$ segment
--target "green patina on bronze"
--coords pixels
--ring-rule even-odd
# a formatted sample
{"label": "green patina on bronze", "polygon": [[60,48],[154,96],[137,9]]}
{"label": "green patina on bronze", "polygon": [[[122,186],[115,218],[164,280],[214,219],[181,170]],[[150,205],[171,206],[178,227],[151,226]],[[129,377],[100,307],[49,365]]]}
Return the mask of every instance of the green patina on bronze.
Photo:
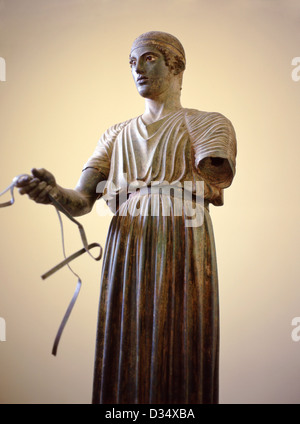
{"label": "green patina on bronze", "polygon": [[[175,36],[155,31],[142,34],[133,43],[130,55],[131,72],[139,94],[145,99],[145,110],[141,115],[110,127],[102,136],[93,153],[86,163],[76,188],[72,190],[58,186],[52,174],[45,170],[34,170],[30,184],[20,183],[20,191],[40,203],[49,203],[48,193],[59,200],[74,217],[89,212],[102,193],[95,193],[99,182],[106,181],[106,201],[115,213],[110,226],[103,261],[94,372],[93,403],[161,403],[170,404],[217,403],[219,386],[219,304],[217,266],[213,230],[209,212],[209,203],[219,207],[224,203],[223,190],[231,185],[235,173],[236,139],[232,123],[220,113],[183,108],[180,99],[186,59],[183,47]],[[175,215],[176,196],[167,196],[145,190],[154,181],[180,186],[185,182],[204,182],[203,224],[196,227],[190,226],[183,206],[180,215]],[[131,184],[141,191],[124,197],[125,201],[115,203]],[[144,212],[136,216],[125,211],[138,209]],[[151,206],[160,213],[152,217]],[[170,214],[165,217],[163,211],[170,206]],[[193,198],[193,207],[197,203]]]}

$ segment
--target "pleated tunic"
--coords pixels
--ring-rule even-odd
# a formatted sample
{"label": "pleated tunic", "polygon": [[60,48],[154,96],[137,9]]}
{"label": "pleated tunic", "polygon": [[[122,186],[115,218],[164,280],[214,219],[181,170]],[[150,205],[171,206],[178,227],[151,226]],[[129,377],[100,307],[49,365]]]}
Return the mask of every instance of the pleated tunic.
{"label": "pleated tunic", "polygon": [[[105,180],[104,197],[114,213],[109,230],[104,253],[101,282],[94,371],[93,403],[116,404],[183,404],[218,403],[219,345],[219,306],[216,255],[212,225],[209,213],[209,203],[219,206],[223,204],[223,189],[231,184],[235,171],[236,143],[235,133],[230,121],[221,114],[182,108],[149,125],[145,125],[141,116],[111,127],[103,134],[94,152],[83,168],[96,168]],[[187,182],[190,190],[195,195],[190,201],[195,211],[200,197],[205,198],[200,207],[202,214],[201,222],[194,226],[183,201],[179,212],[175,193],[169,195],[149,189],[155,181],[159,186],[167,183],[180,188]],[[204,190],[200,196],[198,190],[199,182],[203,182]],[[134,188],[132,194],[128,194],[128,187]]]}

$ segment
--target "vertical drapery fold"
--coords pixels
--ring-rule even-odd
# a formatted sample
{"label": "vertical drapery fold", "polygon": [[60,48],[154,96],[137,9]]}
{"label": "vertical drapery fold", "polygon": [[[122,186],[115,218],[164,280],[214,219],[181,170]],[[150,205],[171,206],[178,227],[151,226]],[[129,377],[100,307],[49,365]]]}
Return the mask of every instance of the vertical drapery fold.
{"label": "vertical drapery fold", "polygon": [[[128,203],[133,207],[139,202],[146,216],[121,216],[117,214],[112,220],[106,247],[110,254],[104,261],[103,275],[102,279],[107,282],[102,285],[98,329],[93,403],[179,403],[217,403],[218,385],[217,374],[219,341],[218,288],[214,247],[211,237],[211,224],[209,213],[205,208],[204,224],[199,227],[186,227],[184,210],[182,216],[172,216],[174,198],[158,194],[129,197]],[[156,202],[160,212],[166,201],[170,202],[171,216],[151,216],[151,202]],[[103,381],[100,388],[98,380]]]}

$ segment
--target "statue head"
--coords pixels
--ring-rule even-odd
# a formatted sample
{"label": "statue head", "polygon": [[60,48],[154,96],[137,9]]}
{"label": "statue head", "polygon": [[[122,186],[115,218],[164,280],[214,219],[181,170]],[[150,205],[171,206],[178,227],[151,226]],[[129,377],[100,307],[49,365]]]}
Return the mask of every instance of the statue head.
{"label": "statue head", "polygon": [[164,32],[152,31],[143,34],[136,38],[132,44],[130,56],[130,62],[134,79],[139,92],[144,97],[155,97],[172,85],[172,89],[177,90],[181,90],[182,76],[186,62],[184,48],[178,39],[172,35]]}
{"label": "statue head", "polygon": [[131,48],[131,53],[138,47],[146,46],[151,46],[155,48],[160,51],[163,55],[165,60],[166,65],[172,70],[175,75],[180,73],[185,70],[186,63],[185,52],[183,47],[180,41],[174,36],[168,33],[163,32],[159,31],[152,31],[139,35],[134,41]]}

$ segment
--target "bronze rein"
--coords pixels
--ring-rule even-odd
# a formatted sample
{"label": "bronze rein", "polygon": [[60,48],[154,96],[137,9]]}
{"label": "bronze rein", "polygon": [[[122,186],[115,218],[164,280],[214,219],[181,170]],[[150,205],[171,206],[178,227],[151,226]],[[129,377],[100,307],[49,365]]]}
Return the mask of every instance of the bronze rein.
{"label": "bronze rein", "polygon": [[[43,280],[47,278],[66,265],[67,265],[70,270],[78,279],[75,291],[59,327],[54,342],[52,350],[52,354],[56,356],[58,345],[63,331],[78,297],[82,282],[79,276],[73,270],[70,266],[69,263],[84,253],[88,253],[94,260],[99,261],[102,256],[102,246],[98,243],[94,243],[88,244],[86,235],[82,224],[75,219],[61,204],[61,203],[48,194],[52,204],[55,206],[59,220],[61,233],[62,245],[64,260],[45,273],[41,277]],[[63,224],[61,213],[67,216],[72,222],[76,224],[79,230],[82,242],[84,247],[71,255],[67,257],[65,252],[65,248]],[[20,177],[29,177],[25,173],[13,179],[12,183],[4,190],[0,194],[1,196],[10,191],[11,195],[11,199],[6,202],[0,203],[0,208],[7,207],[13,205],[15,201],[14,194],[14,189]],[[91,249],[99,246],[100,250],[98,256],[93,256],[90,251]]]}

